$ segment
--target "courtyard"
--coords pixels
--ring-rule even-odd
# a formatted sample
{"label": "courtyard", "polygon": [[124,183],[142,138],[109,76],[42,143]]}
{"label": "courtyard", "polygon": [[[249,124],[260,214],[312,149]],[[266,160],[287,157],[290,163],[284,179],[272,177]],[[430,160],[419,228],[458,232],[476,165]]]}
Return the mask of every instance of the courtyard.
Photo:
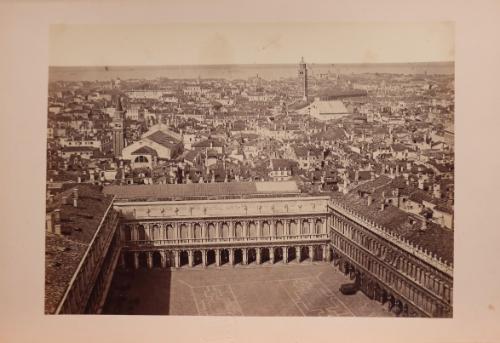
{"label": "courtyard", "polygon": [[160,268],[116,271],[103,312],[105,314],[170,315],[254,316],[340,316],[385,317],[393,315],[383,305],[368,298],[361,292],[347,296],[340,293],[339,288],[341,284],[353,282],[330,264],[322,262],[306,262],[299,264],[286,264],[213,267],[204,268],[200,267],[173,270]]}

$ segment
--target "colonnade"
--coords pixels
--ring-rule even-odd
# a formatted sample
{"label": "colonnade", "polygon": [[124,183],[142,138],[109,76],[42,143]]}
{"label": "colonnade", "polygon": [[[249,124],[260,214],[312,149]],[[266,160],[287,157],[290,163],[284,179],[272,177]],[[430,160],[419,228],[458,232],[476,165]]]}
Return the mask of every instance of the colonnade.
{"label": "colonnade", "polygon": [[135,268],[133,269],[159,267],[163,268],[172,267],[178,268],[183,267],[192,267],[199,265],[206,267],[210,265],[218,266],[227,265],[233,266],[238,264],[243,265],[253,264],[260,265],[265,263],[274,264],[280,261],[285,264],[290,262],[301,263],[306,260],[311,262],[314,261],[331,261],[331,251],[326,244],[316,245],[280,246],[264,247],[235,247],[175,249],[169,250],[133,251],[122,251],[120,258],[120,263],[123,268]]}
{"label": "colonnade", "polygon": [[210,242],[220,240],[228,241],[241,240],[255,240],[262,239],[266,240],[279,239],[289,239],[306,237],[313,238],[327,236],[327,224],[326,217],[317,216],[315,217],[273,218],[267,218],[252,220],[231,219],[231,220],[224,219],[177,221],[143,222],[126,223],[121,226],[121,241],[126,242],[158,242],[162,244],[174,244],[192,242]]}
{"label": "colonnade", "polygon": [[413,256],[382,240],[358,224],[342,216],[333,214],[331,221],[331,230],[330,234],[331,242],[339,256],[363,277],[371,283],[365,290],[369,293],[375,292],[373,285],[385,290],[395,299],[406,306],[414,309],[429,316],[449,316],[451,312],[452,295],[452,279],[441,272],[426,265]]}

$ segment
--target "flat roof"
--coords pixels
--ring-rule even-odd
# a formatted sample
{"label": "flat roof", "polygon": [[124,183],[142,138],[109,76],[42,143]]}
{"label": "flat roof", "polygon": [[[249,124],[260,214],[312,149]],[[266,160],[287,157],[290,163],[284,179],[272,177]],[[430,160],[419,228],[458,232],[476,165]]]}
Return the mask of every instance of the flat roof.
{"label": "flat roof", "polygon": [[116,199],[127,200],[139,200],[152,199],[163,200],[189,200],[213,198],[242,197],[257,197],[267,195],[295,195],[301,193],[295,181],[284,181],[282,182],[253,182],[203,183],[181,184],[164,184],[142,185],[115,185],[105,186],[103,190],[104,194],[116,196]]}

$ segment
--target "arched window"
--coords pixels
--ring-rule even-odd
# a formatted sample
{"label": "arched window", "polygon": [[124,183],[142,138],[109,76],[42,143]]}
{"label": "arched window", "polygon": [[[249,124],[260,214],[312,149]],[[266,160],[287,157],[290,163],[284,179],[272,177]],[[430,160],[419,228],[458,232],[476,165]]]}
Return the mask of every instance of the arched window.
{"label": "arched window", "polygon": [[167,228],[167,239],[175,239],[175,229],[170,225],[168,225]]}
{"label": "arched window", "polygon": [[154,240],[158,240],[161,239],[161,233],[160,226],[158,225],[154,225],[153,228],[153,238]]}
{"label": "arched window", "polygon": [[228,223],[223,223],[221,229],[222,238],[228,238],[230,236],[229,233],[229,227]]}
{"label": "arched window", "polygon": [[214,224],[210,223],[208,226],[208,237],[211,238],[216,238],[216,228]]}
{"label": "arched window", "polygon": [[140,225],[138,228],[138,236],[139,240],[146,240],[146,234],[144,226]]}
{"label": "arched window", "polygon": [[185,239],[189,238],[189,229],[187,225],[183,224],[180,227],[180,233],[181,239]]}
{"label": "arched window", "polygon": [[315,232],[313,233],[317,234],[321,233],[322,223],[323,225],[322,220],[317,220],[315,224]]}
{"label": "arched window", "polygon": [[310,233],[309,226],[309,221],[305,220],[302,223],[302,230],[301,234],[308,234]]}
{"label": "arched window", "polygon": [[236,223],[235,228],[235,236],[238,237],[243,237],[243,227],[241,223]]}
{"label": "arched window", "polygon": [[141,156],[137,156],[134,161],[136,163],[148,163],[149,161],[147,157],[140,155]]}
{"label": "arched window", "polygon": [[249,225],[249,236],[252,237],[257,237],[257,228],[254,222],[251,222]]}
{"label": "arched window", "polygon": [[264,222],[262,225],[262,236],[270,236],[270,226],[268,222]]}
{"label": "arched window", "polygon": [[284,236],[284,227],[281,221],[278,221],[276,224],[276,235],[279,237]]}
{"label": "arched window", "polygon": [[198,239],[202,238],[202,230],[200,224],[195,224],[194,227],[194,236],[197,240]]}

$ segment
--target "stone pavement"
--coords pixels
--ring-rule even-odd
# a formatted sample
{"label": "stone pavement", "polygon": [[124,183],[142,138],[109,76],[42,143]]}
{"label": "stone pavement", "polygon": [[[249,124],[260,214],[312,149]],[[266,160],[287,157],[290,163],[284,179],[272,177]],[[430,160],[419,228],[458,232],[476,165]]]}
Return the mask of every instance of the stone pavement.
{"label": "stone pavement", "polygon": [[360,292],[350,296],[342,295],[338,289],[342,283],[353,282],[329,264],[319,262],[299,264],[288,264],[239,266],[218,268],[200,268],[173,270],[159,269],[118,272],[114,279],[104,312],[116,314],[160,314],[183,315],[253,316],[392,316],[381,304],[370,300]]}

